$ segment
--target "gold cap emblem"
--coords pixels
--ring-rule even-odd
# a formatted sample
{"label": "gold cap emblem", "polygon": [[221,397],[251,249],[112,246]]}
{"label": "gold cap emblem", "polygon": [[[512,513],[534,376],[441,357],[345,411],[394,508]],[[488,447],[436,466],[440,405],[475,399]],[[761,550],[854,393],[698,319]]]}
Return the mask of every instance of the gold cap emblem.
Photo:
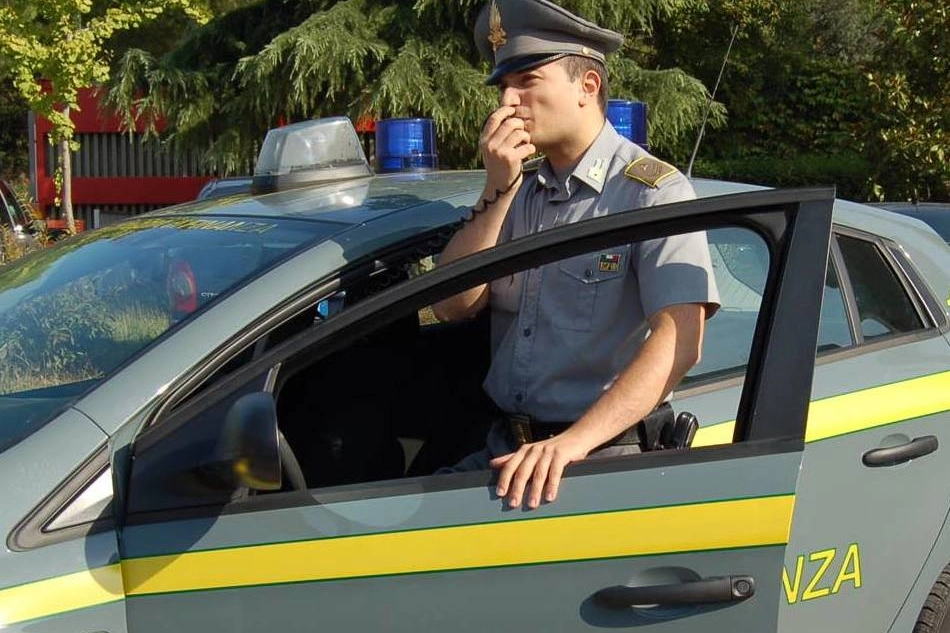
{"label": "gold cap emblem", "polygon": [[494,0],[492,0],[489,12],[489,33],[487,38],[492,47],[492,51],[495,52],[507,42],[506,33],[502,27],[501,20],[501,14]]}

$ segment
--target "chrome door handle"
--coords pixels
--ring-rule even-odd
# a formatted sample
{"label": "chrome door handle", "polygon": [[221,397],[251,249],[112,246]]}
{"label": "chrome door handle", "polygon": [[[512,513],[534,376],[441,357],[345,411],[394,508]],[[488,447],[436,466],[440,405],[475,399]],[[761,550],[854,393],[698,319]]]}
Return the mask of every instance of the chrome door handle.
{"label": "chrome door handle", "polygon": [[870,467],[882,467],[898,465],[906,462],[912,459],[924,456],[937,450],[939,445],[936,437],[932,435],[919,437],[899,446],[874,449],[865,452],[862,457],[863,465]]}
{"label": "chrome door handle", "polygon": [[619,586],[607,587],[596,592],[593,596],[593,600],[603,606],[614,609],[622,609],[640,605],[677,606],[696,604],[705,604],[743,601],[753,596],[755,592],[755,582],[752,576],[737,576],[715,577],[682,583],[639,587]]}

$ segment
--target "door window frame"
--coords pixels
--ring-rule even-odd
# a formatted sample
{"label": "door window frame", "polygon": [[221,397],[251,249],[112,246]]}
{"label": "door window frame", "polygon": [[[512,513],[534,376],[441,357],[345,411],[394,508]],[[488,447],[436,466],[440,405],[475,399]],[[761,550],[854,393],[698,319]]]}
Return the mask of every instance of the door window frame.
{"label": "door window frame", "polygon": [[[616,244],[728,226],[738,226],[758,232],[769,248],[771,260],[751,354],[737,416],[734,444],[683,451],[667,451],[630,458],[607,459],[573,465],[566,476],[657,467],[663,463],[689,463],[802,450],[815,355],[790,352],[812,338],[812,349],[817,338],[819,314],[827,257],[815,258],[815,244],[830,243],[833,189],[812,189],[759,191],[677,203],[594,219],[533,234],[472,255],[375,294],[326,321],[269,350],[188,401],[154,428],[147,428],[135,443],[144,445],[190,421],[194,413],[212,405],[280,362],[292,372],[299,366],[337,350],[408,313],[475,285],[525,268]],[[337,490],[320,489],[320,500],[367,498],[487,485],[491,475],[489,471],[409,478],[342,486]],[[239,507],[215,508],[214,513],[251,511],[265,507],[283,507],[315,502],[312,496],[295,493],[279,493],[253,498]],[[336,290],[342,285],[334,280],[323,283],[321,290]],[[801,322],[812,323],[813,328],[801,328]],[[147,513],[149,522],[160,517]],[[759,397],[769,391],[773,397]]]}

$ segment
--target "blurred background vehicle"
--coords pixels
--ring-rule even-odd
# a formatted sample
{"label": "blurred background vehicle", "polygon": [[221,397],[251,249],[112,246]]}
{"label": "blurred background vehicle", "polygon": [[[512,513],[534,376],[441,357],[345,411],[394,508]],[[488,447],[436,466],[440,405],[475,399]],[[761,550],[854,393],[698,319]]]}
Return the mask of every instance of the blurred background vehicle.
{"label": "blurred background vehicle", "polygon": [[874,206],[919,219],[931,226],[946,242],[950,245],[950,203],[935,202],[931,203],[897,202],[870,203],[870,206]]}
{"label": "blurred background vehicle", "polygon": [[0,240],[0,264],[8,259],[39,248],[39,242],[37,238],[32,216],[18,199],[8,184],[0,178],[0,232],[3,236]]}

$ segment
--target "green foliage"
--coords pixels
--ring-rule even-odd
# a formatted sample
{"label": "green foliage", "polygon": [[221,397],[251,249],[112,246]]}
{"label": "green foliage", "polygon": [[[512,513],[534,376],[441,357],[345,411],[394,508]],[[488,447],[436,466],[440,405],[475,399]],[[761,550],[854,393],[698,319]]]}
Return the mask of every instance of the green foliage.
{"label": "green foliage", "polygon": [[697,177],[726,180],[777,187],[790,187],[824,185],[836,185],[838,197],[857,200],[867,199],[870,194],[867,177],[871,167],[866,159],[856,154],[843,153],[835,155],[797,155],[785,158],[762,156],[713,160],[697,160],[692,174]]}
{"label": "green foliage", "polygon": [[[657,59],[666,65],[676,65],[710,85],[718,71],[732,25],[741,24],[739,34],[717,96],[730,110],[729,127],[708,133],[699,155],[714,164],[749,165],[752,176],[742,179],[776,185],[790,183],[788,169],[801,172],[792,181],[814,176],[816,182],[842,181],[852,183],[838,188],[859,199],[949,199],[950,95],[946,89],[950,56],[948,8],[942,0],[805,0],[793,4],[775,0],[711,0],[703,6],[690,7],[657,25],[655,41]],[[722,43],[720,54],[710,55],[710,46],[691,46],[699,41]],[[858,171],[836,167],[836,158],[858,170],[864,164],[863,186]],[[816,165],[832,170],[824,176],[813,171]],[[757,159],[770,167],[754,171]],[[850,160],[857,153],[862,161]]]}
{"label": "green foliage", "polygon": [[0,178],[9,180],[28,171],[28,163],[27,104],[17,92],[0,83]]}
{"label": "green foliage", "polygon": [[[73,139],[74,126],[69,113],[79,108],[78,97],[80,89],[104,83],[109,77],[109,53],[107,42],[116,33],[134,28],[172,8],[180,9],[196,20],[204,19],[203,12],[193,5],[192,0],[30,0],[6,0],[0,8],[0,56],[6,58],[14,86],[32,111],[50,121],[52,142],[76,151],[78,145]],[[69,152],[64,152],[65,156],[56,178],[58,191],[63,192],[63,178],[69,178]],[[69,228],[73,231],[72,206],[68,194],[63,201]]]}
{"label": "green foliage", "polygon": [[869,154],[875,157],[874,197],[878,199],[950,200],[950,91],[946,88],[950,74],[950,7],[942,0],[878,0],[885,19],[879,33],[883,46],[873,65],[868,68],[866,77],[871,93],[869,119],[865,128],[864,140]]}
{"label": "green foliage", "polygon": [[[483,84],[489,66],[478,57],[471,35],[475,18],[485,0],[421,0],[397,2],[382,0],[264,0],[218,17],[192,33],[170,54],[158,57],[130,49],[117,66],[108,101],[130,123],[137,119],[152,123],[161,117],[170,123],[165,134],[205,153],[206,161],[222,173],[238,171],[252,159],[266,130],[280,122],[343,114],[355,119],[412,116],[432,117],[438,126],[441,162],[446,167],[468,167],[476,165],[476,140],[481,124],[497,103],[497,92]],[[679,70],[651,71],[638,64],[638,38],[649,31],[654,19],[699,0],[621,0],[607,3],[591,0],[572,0],[562,5],[629,36],[627,48],[611,63],[613,94],[656,100],[650,119],[657,149],[673,147],[697,128],[708,94],[703,85]],[[713,124],[725,121],[721,106],[713,112]]]}

